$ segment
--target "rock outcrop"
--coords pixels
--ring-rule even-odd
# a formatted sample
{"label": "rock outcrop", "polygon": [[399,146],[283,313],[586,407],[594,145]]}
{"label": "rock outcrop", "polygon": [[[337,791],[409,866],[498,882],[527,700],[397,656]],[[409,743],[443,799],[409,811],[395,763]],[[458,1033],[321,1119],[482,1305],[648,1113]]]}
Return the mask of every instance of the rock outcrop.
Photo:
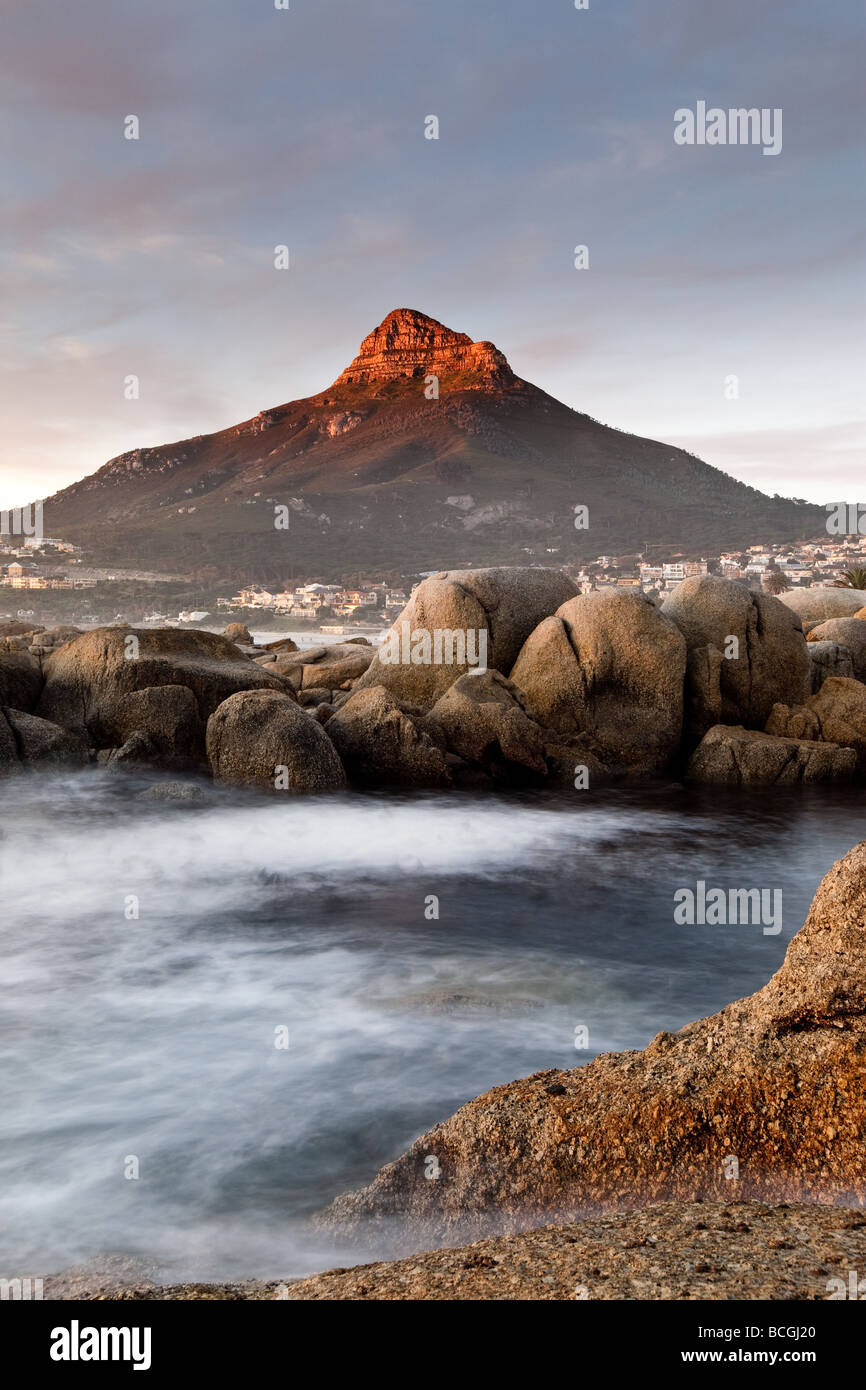
{"label": "rock outcrop", "polygon": [[455,332],[416,310],[402,308],[392,311],[363,341],[358,355],[334,382],[334,387],[345,385],[364,385],[434,374],[441,380],[459,375],[461,389],[492,389],[510,386],[515,379],[504,355],[489,341],[473,342],[467,334]]}
{"label": "rock outcrop", "polygon": [[84,741],[53,723],[13,708],[0,708],[0,776],[9,775],[30,769],[43,771],[53,769],[83,767],[89,762],[88,751]]}
{"label": "rock outcrop", "polygon": [[858,772],[866,775],[866,684],[854,678],[830,677],[822,685],[819,691],[802,705],[792,708],[781,704],[774,707],[767,725],[767,733],[782,737],[820,741],[856,750]]}
{"label": "rock outcrop", "polygon": [[276,670],[294,685],[299,681],[298,689],[323,688],[330,690],[341,688],[345,683],[354,682],[367,670],[373,660],[374,650],[371,646],[352,643],[339,643],[278,656]]}
{"label": "rock outcrop", "polygon": [[131,691],[119,699],[105,728],[110,743],[119,747],[137,733],[147,736],[153,753],[153,761],[167,767],[184,768],[199,763],[204,745],[204,726],[199,716],[196,698],[192,690],[184,685],[161,685]]}
{"label": "rock outcrop", "polygon": [[[364,1189],[338,1198],[320,1218],[346,1238],[363,1227],[365,1238],[422,1242],[466,1237],[658,1201],[802,1201],[866,1206],[866,969],[866,841],[833,866],[820,885],[804,926],[790,942],[781,968],[760,991],[674,1033],[659,1033],[644,1051],[606,1054],[575,1070],[545,1071],[487,1092],[426,1133]],[[683,927],[684,933],[718,930],[711,927]]]}
{"label": "rock outcrop", "polygon": [[840,747],[835,744],[788,736],[777,736],[735,726],[717,725],[708,731],[690,758],[685,775],[686,781],[735,786],[786,785],[848,779],[854,775],[858,758],[850,747]]}
{"label": "rock outcrop", "polygon": [[355,785],[365,787],[389,787],[441,788],[451,786],[451,778],[443,750],[403,709],[391,693],[382,687],[354,691],[341,707],[327,719],[325,736],[331,739],[350,780]]}
{"label": "rock outcrop", "polygon": [[39,665],[29,652],[6,646],[0,638],[0,705],[10,706],[25,712],[32,712],[39,699],[42,690],[43,680]]}
{"label": "rock outcrop", "polygon": [[44,719],[12,709],[6,708],[3,713],[16,739],[21,760],[25,766],[39,769],[87,766],[89,761],[88,751],[85,743],[75,735]]}
{"label": "rock outcrop", "polygon": [[[200,630],[153,629],[136,631],[126,626],[94,629],[68,642],[46,660],[44,667],[45,683],[36,712],[68,729],[86,734],[95,748],[115,747],[122,703],[129,694],[163,686],[186,686],[193,694],[201,729],[218,705],[239,690],[269,689],[285,693],[285,683],[240,653],[236,645],[225,638]],[[197,751],[204,754],[203,744]]]}
{"label": "rock outcrop", "polygon": [[483,673],[462,675],[435,704],[427,720],[438,727],[450,752],[480,767],[490,775],[499,776],[521,769],[546,777],[548,769],[545,760],[545,733],[528,714],[522,694],[513,683],[496,671],[488,670]]}
{"label": "rock outcrop", "polygon": [[511,671],[511,679],[523,694],[527,710],[544,726],[560,734],[580,738],[607,768],[644,775],[666,768],[679,748],[683,721],[683,688],[686,665],[686,644],[677,627],[644,595],[601,591],[572,598],[558,608],[555,615],[542,621],[526,640]]}
{"label": "rock outcrop", "polygon": [[215,781],[279,792],[328,792],[342,790],[346,784],[345,773],[333,744],[320,724],[302,711],[288,694],[267,690],[242,690],[222,702],[208,720],[206,736],[207,754]]}
{"label": "rock outcrop", "polygon": [[862,592],[828,586],[812,586],[788,590],[779,596],[781,601],[804,621],[822,622],[832,618],[853,616],[862,605]]}
{"label": "rock outcrop", "polygon": [[726,1202],[664,1203],[571,1224],[555,1224],[460,1246],[416,1253],[404,1259],[327,1270],[307,1278],[222,1284],[163,1285],[147,1281],[121,1282],[115,1266],[103,1273],[90,1268],[44,1278],[45,1300],[216,1300],[509,1301],[690,1300],[809,1301],[847,1298],[850,1290],[849,1272],[866,1267],[866,1220],[861,1212],[832,1207],[801,1204],[774,1206],[731,1198]]}
{"label": "rock outcrop", "polygon": [[[508,675],[524,642],[540,621],[576,593],[574,584],[558,571],[539,568],[493,568],[461,571],[444,571],[422,581],[391,630],[392,638],[387,637],[354,689],[384,685],[399,701],[428,711],[456,679],[481,664],[482,644],[486,642],[486,666]],[[442,637],[437,651],[435,633],[455,635]]]}
{"label": "rock outcrop", "polygon": [[807,637],[807,644],[833,642],[844,646],[850,655],[854,677],[866,683],[866,622],[855,617],[832,619],[822,622],[810,630]]}
{"label": "rock outcrop", "polygon": [[810,665],[799,617],[773,596],[755,593],[735,582],[708,575],[685,579],[662,604],[662,612],[674,621],[686,639],[689,655],[686,695],[686,727],[693,741],[701,738],[712,725],[720,723],[763,729],[774,703],[799,703],[811,688]]}
{"label": "rock outcrop", "polygon": [[807,640],[807,649],[811,664],[810,677],[811,693],[817,693],[827,678],[836,677],[854,678],[854,668],[851,654],[848,648],[834,641],[816,640]]}

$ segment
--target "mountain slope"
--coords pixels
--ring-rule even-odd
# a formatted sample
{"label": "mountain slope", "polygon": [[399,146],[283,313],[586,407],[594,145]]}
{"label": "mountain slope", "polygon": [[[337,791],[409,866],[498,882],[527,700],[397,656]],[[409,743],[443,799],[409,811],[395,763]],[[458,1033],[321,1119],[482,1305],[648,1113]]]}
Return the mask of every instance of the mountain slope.
{"label": "mountain slope", "polygon": [[[476,342],[411,309],[397,309],[364,340],[358,355],[327,391],[268,410],[233,428],[158,448],[132,450],[47,501],[44,511],[47,531],[82,543],[109,563],[132,558],[139,564],[173,569],[213,564],[232,576],[325,574],[336,577],[362,569],[409,571],[456,565],[527,561],[527,554],[558,562],[663,543],[687,551],[817,535],[826,520],[822,508],[767,497],[677,448],[605,427],[515,376],[493,343]],[[575,530],[574,507],[589,506],[589,530]],[[289,507],[289,530],[275,530],[275,506]]]}

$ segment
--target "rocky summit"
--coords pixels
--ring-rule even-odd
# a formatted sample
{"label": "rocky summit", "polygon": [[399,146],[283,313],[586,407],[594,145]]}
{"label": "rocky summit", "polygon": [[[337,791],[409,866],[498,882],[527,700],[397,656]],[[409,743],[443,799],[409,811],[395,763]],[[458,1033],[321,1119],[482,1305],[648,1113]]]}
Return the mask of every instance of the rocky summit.
{"label": "rocky summit", "polygon": [[440,381],[463,373],[467,379],[461,384],[467,389],[488,389],[510,386],[516,379],[504,355],[490,342],[474,342],[464,333],[454,332],[435,320],[413,309],[403,308],[392,311],[378,327],[363,340],[359,354],[337,379],[334,385],[366,384],[433,375]]}

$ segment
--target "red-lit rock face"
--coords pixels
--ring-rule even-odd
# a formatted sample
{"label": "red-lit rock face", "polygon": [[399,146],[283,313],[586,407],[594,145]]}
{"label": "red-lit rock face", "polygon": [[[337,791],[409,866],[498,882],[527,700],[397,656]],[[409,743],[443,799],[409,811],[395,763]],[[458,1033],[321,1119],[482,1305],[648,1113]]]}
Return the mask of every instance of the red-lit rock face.
{"label": "red-lit rock face", "polygon": [[432,374],[442,377],[458,372],[476,375],[478,389],[509,384],[514,378],[505,356],[490,342],[472,342],[468,335],[454,332],[435,320],[415,310],[403,308],[391,312],[376,329],[363,340],[359,354],[333,384],[358,384]]}

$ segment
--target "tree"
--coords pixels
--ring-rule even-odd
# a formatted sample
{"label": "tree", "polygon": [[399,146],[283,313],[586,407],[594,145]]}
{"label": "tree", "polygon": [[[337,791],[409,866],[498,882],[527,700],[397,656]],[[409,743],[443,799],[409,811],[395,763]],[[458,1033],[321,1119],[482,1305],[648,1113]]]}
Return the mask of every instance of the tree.
{"label": "tree", "polygon": [[764,581],[764,588],[766,592],[772,595],[777,595],[790,589],[789,582],[781,570],[773,569],[767,575]]}
{"label": "tree", "polygon": [[844,571],[842,578],[835,582],[834,587],[858,590],[866,590],[866,568],[854,567]]}

